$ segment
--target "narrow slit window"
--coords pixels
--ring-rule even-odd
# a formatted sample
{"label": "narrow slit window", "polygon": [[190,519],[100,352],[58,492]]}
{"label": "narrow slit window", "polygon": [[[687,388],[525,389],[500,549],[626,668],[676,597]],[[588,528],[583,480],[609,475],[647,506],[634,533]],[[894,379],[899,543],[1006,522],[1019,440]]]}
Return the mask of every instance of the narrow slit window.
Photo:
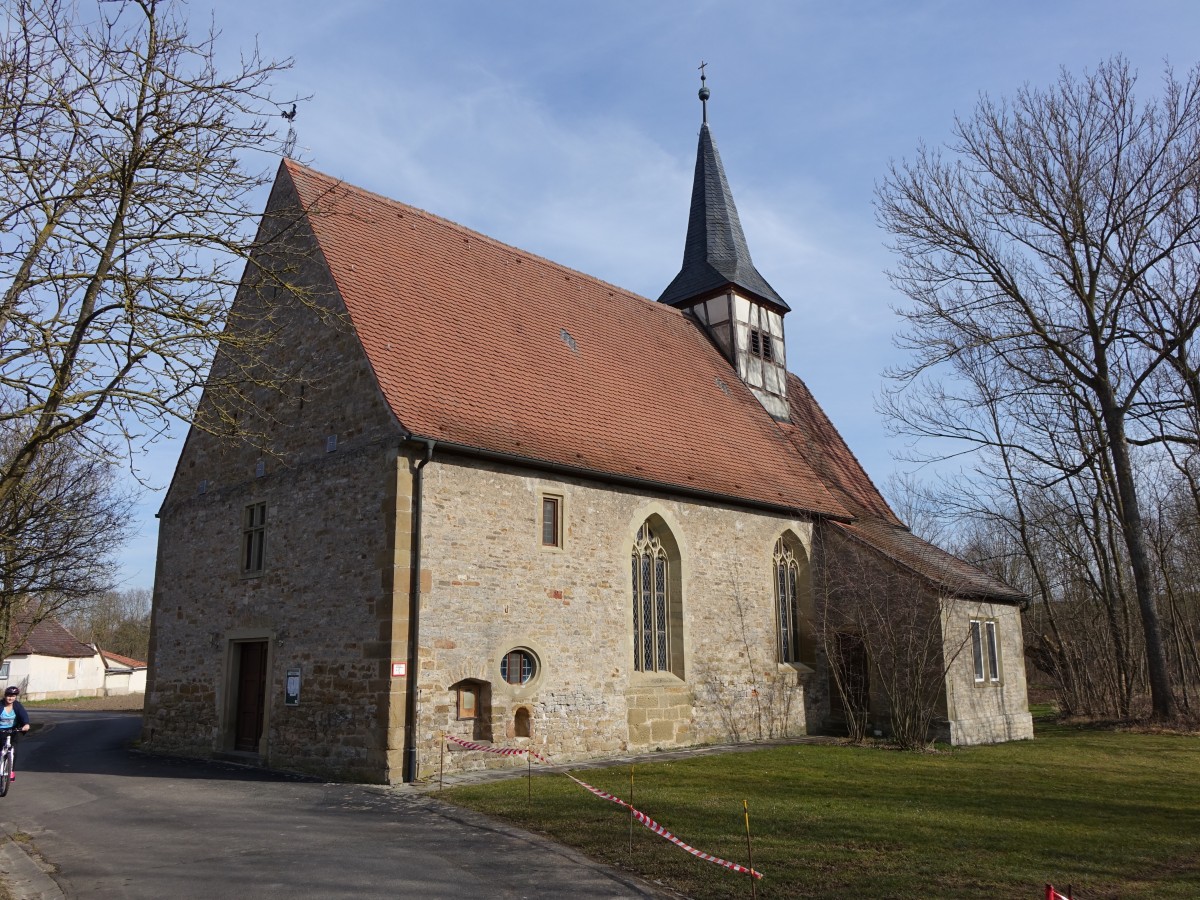
{"label": "narrow slit window", "polygon": [[1001,663],[998,643],[997,622],[993,620],[971,620],[970,625],[970,634],[974,671],[974,679],[977,684],[990,683],[999,683],[1001,679]]}
{"label": "narrow slit window", "polygon": [[988,661],[988,674],[991,682],[1000,682],[1000,667],[996,625],[995,621],[987,621],[985,625],[986,646]]}
{"label": "narrow slit window", "polygon": [[554,496],[542,496],[542,527],[541,542],[544,547],[562,547],[562,498]]}
{"label": "narrow slit window", "polygon": [[970,623],[970,631],[974,669],[974,680],[978,683],[984,681],[984,669],[983,646],[981,626],[981,622],[973,620]]}

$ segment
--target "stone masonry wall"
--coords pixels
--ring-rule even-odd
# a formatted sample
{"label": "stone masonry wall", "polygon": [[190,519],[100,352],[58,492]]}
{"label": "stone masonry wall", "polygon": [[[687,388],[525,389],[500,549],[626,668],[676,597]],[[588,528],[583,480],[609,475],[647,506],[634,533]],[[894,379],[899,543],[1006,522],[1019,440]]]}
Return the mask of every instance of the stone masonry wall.
{"label": "stone masonry wall", "polygon": [[[805,726],[800,667],[777,665],[772,557],[775,542],[787,528],[808,546],[810,525],[781,517],[665,497],[655,498],[585,480],[541,477],[514,468],[436,455],[425,471],[422,566],[428,569],[428,588],[422,600],[421,639],[420,772],[436,772],[439,732],[511,746],[529,745],[556,761],[664,747],[802,733]],[[679,548],[683,619],[683,676],[633,672],[630,554],[637,529],[652,515],[669,529]],[[562,549],[541,546],[540,509],[545,493],[562,498],[564,537]],[[531,650],[539,666],[527,685],[508,685],[500,676],[500,660],[509,650]],[[483,721],[458,719],[455,686],[466,681],[484,685],[488,706]],[[475,752],[451,752],[446,765],[451,769],[517,764],[511,760]],[[532,725],[529,738],[517,737],[517,710],[528,712]]]}
{"label": "stone masonry wall", "polygon": [[[951,743],[965,745],[1033,738],[1032,719],[1028,709],[1022,626],[1019,609],[1012,605],[966,600],[949,600],[944,603],[943,620],[948,671],[947,703]],[[974,675],[974,661],[970,635],[971,619],[996,622],[1000,661],[1000,680],[976,682]]]}
{"label": "stone masonry wall", "polygon": [[[396,456],[400,430],[388,410],[355,335],[340,316],[343,311],[309,230],[301,227],[273,245],[290,277],[307,288],[296,298],[242,288],[231,321],[262,319],[257,313],[269,302],[272,341],[262,358],[249,361],[219,356],[201,409],[210,424],[228,422],[233,436],[216,436],[194,427],[189,434],[161,515],[143,740],[149,749],[200,754],[229,753],[233,747],[237,663],[240,641],[268,642],[265,732],[254,757],[268,765],[385,782],[398,749],[388,745],[393,733],[391,659],[403,655],[404,632],[397,643],[394,591],[407,595],[410,468]],[[243,512],[248,504],[266,502],[265,565],[262,574],[244,575],[241,562]],[[301,669],[300,703],[284,705],[284,681],[290,668]],[[267,222],[291,202],[285,183],[279,184],[268,207]],[[213,388],[232,373],[238,391],[231,397]]]}

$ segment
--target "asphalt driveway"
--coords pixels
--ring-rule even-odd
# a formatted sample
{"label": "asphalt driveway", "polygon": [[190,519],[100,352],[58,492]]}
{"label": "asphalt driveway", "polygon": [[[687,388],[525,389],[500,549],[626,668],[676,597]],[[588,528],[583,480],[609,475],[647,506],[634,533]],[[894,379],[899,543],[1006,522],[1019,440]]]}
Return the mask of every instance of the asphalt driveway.
{"label": "asphalt driveway", "polygon": [[277,775],[226,764],[146,756],[127,747],[141,729],[138,714],[37,709],[32,715],[47,727],[22,742],[17,759],[18,778],[8,796],[0,800],[0,826],[9,837],[0,847],[0,873],[16,897],[161,898],[457,898],[625,898],[662,896],[653,887],[533,835],[444,804],[429,796],[370,786],[334,784]]}

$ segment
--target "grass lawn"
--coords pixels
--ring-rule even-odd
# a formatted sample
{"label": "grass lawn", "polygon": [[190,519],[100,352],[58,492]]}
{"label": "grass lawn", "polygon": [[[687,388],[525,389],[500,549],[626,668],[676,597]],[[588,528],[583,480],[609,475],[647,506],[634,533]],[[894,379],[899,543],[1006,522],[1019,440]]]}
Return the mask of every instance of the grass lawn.
{"label": "grass lawn", "polygon": [[[756,886],[760,898],[844,897],[869,898],[1042,898],[1046,881],[1063,891],[1072,884],[1075,898],[1200,898],[1200,737],[1119,733],[1039,723],[1036,741],[922,754],[829,745],[802,745],[639,765],[635,769],[635,806],[699,850],[745,864],[747,859],[742,801],[749,801],[755,868],[766,875]],[[531,802],[527,802],[525,778],[446,790],[441,797],[550,836],[589,855],[700,900],[750,896],[748,879],[693,857],[637,824],[629,851],[629,814],[558,775],[533,778]],[[628,800],[629,768],[581,770],[578,778]]]}

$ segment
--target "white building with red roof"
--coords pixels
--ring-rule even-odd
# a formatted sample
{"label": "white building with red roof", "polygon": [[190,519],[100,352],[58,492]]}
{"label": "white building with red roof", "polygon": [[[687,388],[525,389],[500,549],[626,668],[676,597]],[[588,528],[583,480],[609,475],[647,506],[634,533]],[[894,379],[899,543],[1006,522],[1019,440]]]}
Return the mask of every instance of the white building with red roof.
{"label": "white building with red roof", "polygon": [[[246,272],[200,409],[161,511],[144,741],[149,749],[230,756],[270,766],[387,782],[424,778],[437,766],[442,735],[485,748],[530,748],[557,762],[712,742],[782,737],[836,728],[841,708],[819,624],[828,560],[848,559],[921,585],[942,643],[936,730],[958,744],[1030,737],[1018,592],[912,535],[895,515],[787,361],[784,319],[790,308],[754,266],[707,120],[701,128],[689,226],[681,271],[656,302],[285,159],[260,228],[261,248]],[[858,687],[869,700],[873,728],[886,731],[887,702],[864,660]],[[449,755],[451,768],[512,764],[511,758],[471,749]],[[247,335],[265,338],[266,352],[247,350]]]}
{"label": "white building with red roof", "polygon": [[67,699],[71,698],[104,696],[105,668],[94,647],[79,640],[55,619],[45,618],[33,624],[17,621],[12,627],[16,646],[0,663],[0,685],[4,688],[18,686],[23,700]]}

